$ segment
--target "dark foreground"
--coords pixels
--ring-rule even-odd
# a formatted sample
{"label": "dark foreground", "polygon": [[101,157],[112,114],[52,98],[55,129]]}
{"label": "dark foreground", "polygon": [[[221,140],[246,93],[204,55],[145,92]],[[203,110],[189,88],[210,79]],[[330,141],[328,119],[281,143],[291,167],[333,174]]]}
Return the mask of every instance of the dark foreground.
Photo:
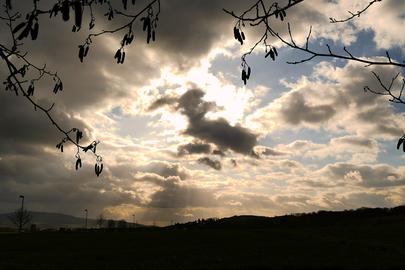
{"label": "dark foreground", "polygon": [[295,224],[281,224],[262,228],[206,227],[159,229],[137,229],[130,231],[49,232],[0,234],[0,270],[25,269],[100,269],[228,269],[405,269],[405,218],[398,216],[376,219],[366,219],[328,224],[299,225]]}

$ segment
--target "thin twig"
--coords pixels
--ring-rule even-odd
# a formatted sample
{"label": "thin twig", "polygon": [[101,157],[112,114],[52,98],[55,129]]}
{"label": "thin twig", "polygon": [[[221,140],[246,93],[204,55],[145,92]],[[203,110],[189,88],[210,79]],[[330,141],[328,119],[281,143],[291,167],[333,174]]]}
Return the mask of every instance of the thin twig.
{"label": "thin twig", "polygon": [[374,4],[378,2],[380,2],[383,0],[374,0],[370,2],[369,3],[366,7],[361,10],[354,13],[350,11],[347,12],[351,15],[350,16],[344,19],[336,19],[331,17],[330,20],[331,23],[341,23],[349,21],[355,18],[356,17],[360,17],[361,13],[362,14],[369,8]]}

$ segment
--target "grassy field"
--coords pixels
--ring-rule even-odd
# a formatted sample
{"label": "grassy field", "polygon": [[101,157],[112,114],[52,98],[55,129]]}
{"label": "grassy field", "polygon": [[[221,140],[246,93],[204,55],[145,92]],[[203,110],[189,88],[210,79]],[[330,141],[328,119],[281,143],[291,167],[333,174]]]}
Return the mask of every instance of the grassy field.
{"label": "grassy field", "polygon": [[28,233],[18,234],[14,233],[0,234],[0,270],[25,269],[183,269],[349,269],[405,269],[405,219],[392,218],[376,222],[360,222],[341,224],[294,226],[278,226],[267,228],[226,229],[222,228],[190,229],[139,229],[131,231],[50,232]]}

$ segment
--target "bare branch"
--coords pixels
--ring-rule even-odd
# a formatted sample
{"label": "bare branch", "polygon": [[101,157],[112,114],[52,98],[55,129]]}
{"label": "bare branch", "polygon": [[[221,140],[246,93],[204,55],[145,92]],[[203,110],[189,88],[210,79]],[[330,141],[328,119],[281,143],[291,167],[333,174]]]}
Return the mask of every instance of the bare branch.
{"label": "bare branch", "polygon": [[378,74],[373,71],[372,72],[372,73],[375,78],[379,83],[382,89],[382,91],[375,90],[370,88],[369,86],[365,86],[364,89],[365,92],[370,92],[377,95],[388,96],[390,97],[389,101],[393,103],[405,104],[405,100],[402,98],[402,94],[405,86],[405,80],[403,77],[402,80],[402,84],[401,89],[400,89],[398,94],[395,93],[397,93],[393,88],[395,81],[400,77],[398,76],[402,73],[399,72],[394,76],[392,78],[389,84],[390,85],[386,85],[382,80]]}
{"label": "bare branch", "polygon": [[383,0],[374,0],[370,2],[369,3],[366,7],[361,10],[354,13],[350,11],[347,12],[351,15],[350,16],[344,19],[336,19],[331,17],[330,20],[331,23],[341,23],[349,21],[355,18],[356,17],[360,17],[361,13],[362,14],[369,8],[374,4],[378,2],[380,2]]}
{"label": "bare branch", "polygon": [[[305,44],[301,46],[297,44],[292,33],[291,24],[287,23],[288,35],[287,39],[274,30],[269,22],[270,17],[284,21],[286,14],[286,10],[304,1],[294,1],[290,0],[286,6],[280,8],[277,2],[273,2],[268,10],[266,9],[263,0],[257,2],[240,15],[236,15],[233,11],[223,10],[237,20],[234,32],[241,31],[241,25],[244,26],[246,22],[252,27],[262,26],[265,30],[261,37],[249,51],[242,56],[242,79],[246,85],[246,65],[250,68],[246,62],[246,56],[250,54],[262,43],[266,50],[265,58],[270,55],[273,61],[278,54],[274,46],[268,45],[268,40],[269,34],[277,39],[284,45],[291,48],[309,55],[305,58],[287,62],[290,64],[300,64],[308,62],[318,58],[328,58],[339,59],[363,63],[366,67],[379,65],[380,66],[387,66],[405,68],[405,61],[396,60],[391,57],[388,51],[385,52],[386,61],[382,58],[373,58],[365,56],[354,56],[345,46],[343,49],[345,53],[341,54],[333,51],[330,45],[326,44],[327,51],[318,51],[310,48],[310,39],[312,31],[312,26],[310,27]],[[399,92],[393,90],[394,83],[399,77],[399,73],[393,77],[389,85],[385,85],[374,71],[373,76],[377,79],[382,89],[380,90],[374,90],[367,86],[364,87],[364,90],[378,95],[390,96],[390,101],[394,103],[400,103],[405,104],[405,102],[402,97],[403,91],[405,87],[405,78],[402,79],[402,85]],[[338,20],[333,18],[329,18],[332,23],[339,23],[349,21],[356,17],[360,17],[366,10],[376,3],[383,0],[373,0],[363,9],[354,13],[349,11],[351,16],[345,19]],[[240,40],[239,36],[235,35],[236,39]],[[402,139],[405,140],[405,134]]]}
{"label": "bare branch", "polygon": [[[63,90],[63,84],[61,79],[56,72],[51,72],[46,69],[46,64],[41,67],[32,63],[27,56],[27,52],[20,51],[23,45],[22,40],[29,37],[33,40],[37,39],[39,28],[39,16],[47,15],[51,18],[61,14],[62,20],[69,21],[69,11],[73,10],[75,14],[72,32],[77,32],[82,29],[82,18],[85,7],[90,11],[90,16],[89,31],[95,26],[96,18],[93,11],[93,5],[96,4],[101,7],[106,6],[108,11],[105,15],[109,21],[116,15],[130,19],[114,29],[104,30],[94,33],[89,33],[83,45],[79,46],[79,59],[82,61],[87,54],[92,38],[107,34],[117,33],[128,28],[128,34],[125,35],[120,48],[120,57],[115,57],[118,63],[123,63],[125,57],[124,46],[129,45],[133,40],[132,29],[136,21],[144,14],[141,20],[143,23],[143,30],[147,32],[147,42],[155,40],[155,30],[160,12],[160,0],[151,0],[142,7],[134,14],[130,14],[113,7],[111,1],[107,0],[103,1],[93,0],[82,1],[70,0],[55,1],[52,7],[48,9],[39,9],[37,0],[31,1],[32,9],[27,14],[23,16],[18,12],[11,12],[11,5],[6,4],[2,6],[5,16],[1,15],[0,20],[5,22],[9,31],[9,41],[0,41],[0,59],[4,62],[7,67],[9,73],[4,82],[6,89],[14,92],[17,96],[20,95],[26,98],[29,103],[33,105],[35,111],[42,111],[46,116],[52,125],[62,134],[63,138],[56,146],[62,153],[64,143],[71,143],[77,148],[76,155],[76,170],[81,166],[81,159],[79,151],[92,152],[96,159],[95,173],[99,176],[103,169],[102,158],[96,151],[97,146],[100,142],[96,140],[92,141],[89,145],[83,145],[78,142],[83,136],[82,132],[78,128],[64,129],[51,114],[55,104],[46,108],[37,102],[34,98],[35,83],[47,77],[55,82],[55,86],[53,90],[55,94]],[[29,69],[35,71],[38,75],[25,76]],[[127,1],[121,3],[126,11],[127,8]],[[9,48],[7,44],[11,44]]]}
{"label": "bare branch", "polygon": [[[337,54],[332,52],[330,46],[327,44],[328,53],[324,53],[315,51],[308,48],[307,44],[303,47],[299,46],[292,41],[288,41],[278,34],[273,31],[269,25],[267,26],[275,35],[281,42],[290,47],[299,51],[307,53],[312,56],[307,59],[302,60],[294,62],[288,62],[292,64],[303,63],[313,59],[317,57],[324,57],[340,59],[359,62],[366,64],[367,66],[376,65],[390,66],[405,67],[405,62],[394,61],[389,57],[388,51],[387,54],[388,61],[375,60],[371,60],[367,58],[357,57],[353,56],[347,49],[348,48],[344,47],[344,51],[349,55],[345,55]],[[289,29],[289,35],[292,36],[290,27]]]}

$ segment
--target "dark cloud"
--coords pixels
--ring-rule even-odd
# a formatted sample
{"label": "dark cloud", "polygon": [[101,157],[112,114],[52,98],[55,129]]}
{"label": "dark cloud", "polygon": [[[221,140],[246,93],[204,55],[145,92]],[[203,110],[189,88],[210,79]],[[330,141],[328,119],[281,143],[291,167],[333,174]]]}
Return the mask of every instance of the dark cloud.
{"label": "dark cloud", "polygon": [[152,111],[164,106],[165,105],[171,105],[177,102],[177,98],[173,97],[165,97],[158,99],[151,104],[148,108],[149,111]]}
{"label": "dark cloud", "polygon": [[[29,150],[41,146],[49,146],[53,147],[62,140],[63,136],[52,124],[44,113],[40,110],[35,111],[31,104],[26,100],[9,92],[2,92],[3,97],[0,100],[0,139],[2,142],[0,146],[0,153],[12,153],[27,154]],[[92,137],[91,130],[83,120],[80,120],[62,111],[60,107],[55,106],[51,112],[52,116],[63,129],[69,130],[74,127],[78,128],[84,132],[84,138],[83,143],[88,142]],[[44,106],[48,107],[51,102],[44,100],[39,100],[38,103]]]}
{"label": "dark cloud", "polygon": [[224,8],[231,8],[238,12],[248,6],[246,2],[242,1],[220,0],[222,1],[209,1],[199,0],[186,2],[182,0],[163,0],[161,5],[162,9],[160,21],[157,37],[159,50],[161,50],[163,56],[171,53],[173,61],[179,61],[183,67],[191,64],[195,64],[200,57],[208,53],[213,46],[226,38],[232,37],[232,29],[234,22],[233,18],[222,10]]}
{"label": "dark cloud", "polygon": [[303,94],[299,92],[294,92],[289,96],[289,100],[281,110],[281,113],[287,123],[297,125],[303,122],[310,123],[321,123],[326,121],[332,118],[336,113],[335,109],[330,105],[310,105],[307,103]]}
{"label": "dark cloud", "polygon": [[270,156],[282,156],[287,155],[289,154],[284,152],[278,151],[277,150],[267,147],[260,146],[262,147],[257,147],[257,150],[255,147],[255,153],[259,155]]}
{"label": "dark cloud", "polygon": [[[136,40],[133,46],[128,47],[126,60],[124,65],[115,64],[113,57],[116,49],[120,46],[118,42],[113,42],[111,37],[116,38],[116,35],[106,35],[102,37],[93,38],[88,55],[82,64],[78,58],[78,45],[83,43],[87,36],[88,16],[85,16],[82,30],[76,33],[72,33],[72,21],[64,22],[60,16],[50,19],[46,16],[41,16],[39,35],[36,41],[24,39],[24,45],[21,49],[28,52],[27,59],[39,67],[46,65],[47,69],[58,73],[64,84],[64,91],[53,96],[52,90],[54,81],[46,79],[40,81],[36,88],[35,96],[41,98],[47,98],[51,96],[58,106],[70,112],[80,112],[89,108],[103,105],[113,100],[125,99],[131,95],[127,87],[144,85],[160,74],[160,68],[150,61],[147,55],[148,49],[143,40]],[[104,29],[110,29],[118,22],[114,21],[108,21],[108,25],[103,25],[107,22],[103,15],[105,7],[100,9],[97,4],[94,11],[97,17],[97,27]],[[32,3],[24,3],[15,0],[15,10],[23,10],[23,15],[32,7]],[[53,5],[55,1],[40,1],[38,4],[40,9],[46,10]],[[9,34],[5,24],[0,24],[1,33]],[[10,40],[7,35],[3,40]]]}
{"label": "dark cloud", "polygon": [[237,161],[235,159],[231,159],[230,161],[234,168],[235,167],[237,166]]}
{"label": "dark cloud", "polygon": [[[228,123],[228,121],[222,118],[214,120],[208,119],[205,117],[207,112],[217,110],[220,108],[213,102],[207,102],[203,100],[204,92],[199,89],[191,89],[178,98],[176,108],[184,115],[188,118],[188,127],[183,133],[204,141],[216,144],[220,149],[230,149],[238,153],[249,155],[251,155],[253,148],[257,142],[257,136],[247,129],[239,125],[233,126]],[[153,107],[158,108],[169,103],[159,101],[157,104],[156,101],[152,105]],[[160,100],[165,100],[161,98]]]}
{"label": "dark cloud", "polygon": [[205,116],[207,112],[211,111],[215,111],[221,109],[213,102],[207,102],[202,99],[205,94],[202,90],[198,89],[191,89],[186,92],[178,98],[178,103],[177,108],[181,113],[185,115],[189,118],[191,123],[202,120]]}
{"label": "dark cloud", "polygon": [[113,182],[108,171],[104,172],[98,180],[92,169],[95,166],[84,159],[83,169],[75,171],[72,163],[71,168],[67,168],[60,156],[44,152],[35,156],[13,156],[3,157],[0,161],[1,186],[0,193],[0,211],[5,212],[13,210],[17,208],[18,198],[19,194],[24,194],[26,198],[26,207],[31,210],[66,213],[81,216],[84,208],[88,208],[91,216],[95,216],[101,212],[105,206],[127,203],[140,203],[128,193],[118,191],[112,184]]}
{"label": "dark cloud", "polygon": [[211,159],[208,157],[202,157],[204,158],[199,158],[198,161],[200,163],[208,166],[216,170],[221,170],[222,166],[220,161]]}
{"label": "dark cloud", "polygon": [[209,120],[201,119],[200,121],[190,122],[188,127],[184,133],[197,138],[211,142],[222,148],[229,148],[238,153],[250,155],[254,146],[256,145],[257,141],[257,136],[247,129],[240,126],[232,126],[224,119],[213,120]]}
{"label": "dark cloud", "polygon": [[213,155],[217,155],[223,157],[225,156],[225,154],[222,150],[216,149],[215,148],[212,152]]}
{"label": "dark cloud", "polygon": [[180,145],[178,148],[178,154],[179,156],[195,154],[207,154],[211,152],[211,145],[209,144],[204,143],[200,142],[193,142],[195,143],[191,143]]}

